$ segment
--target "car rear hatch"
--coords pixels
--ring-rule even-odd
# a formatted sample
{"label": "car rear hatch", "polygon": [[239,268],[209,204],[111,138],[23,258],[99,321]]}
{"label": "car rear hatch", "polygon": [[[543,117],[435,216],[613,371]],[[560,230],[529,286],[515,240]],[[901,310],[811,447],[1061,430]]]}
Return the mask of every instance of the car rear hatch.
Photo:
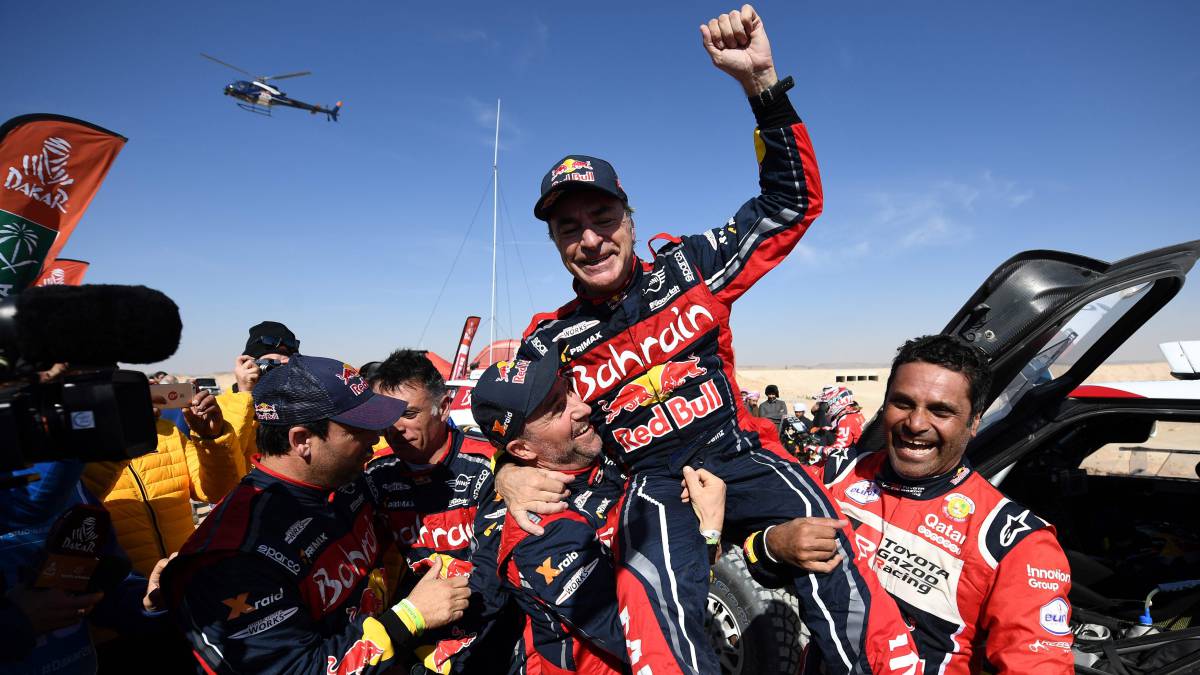
{"label": "car rear hatch", "polygon": [[[1023,252],[1007,260],[995,270],[947,324],[942,333],[959,335],[985,353],[994,375],[979,432],[966,454],[981,474],[990,477],[1021,456],[1014,439],[1027,438],[1055,420],[1068,396],[1138,329],[1177,294],[1200,254],[1200,240],[1151,251],[1111,263],[1068,253],[1040,250]],[[882,445],[882,429],[867,430],[868,447]]]}

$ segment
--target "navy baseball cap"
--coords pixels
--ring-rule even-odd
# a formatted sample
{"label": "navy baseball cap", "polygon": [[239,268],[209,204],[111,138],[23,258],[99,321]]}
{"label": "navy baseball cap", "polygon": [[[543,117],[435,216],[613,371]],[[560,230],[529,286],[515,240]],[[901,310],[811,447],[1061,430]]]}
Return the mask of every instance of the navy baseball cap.
{"label": "navy baseball cap", "polygon": [[486,437],[498,448],[504,449],[509,442],[520,435],[528,418],[546,399],[554,387],[559,375],[559,362],[557,358],[540,358],[536,360],[523,359],[497,362],[488,368],[479,379],[471,394],[472,401],[471,408],[475,420]]}
{"label": "navy baseball cap", "polygon": [[628,205],[628,199],[611,164],[601,159],[583,155],[568,155],[554,165],[547,173],[541,183],[541,195],[534,209],[535,218],[548,222],[548,211],[565,191],[583,188],[596,189],[616,197],[621,200],[623,204]]}
{"label": "navy baseball cap", "polygon": [[374,393],[366,381],[353,366],[338,360],[313,356],[295,355],[286,363],[267,372],[253,389],[255,419],[261,424],[287,426],[308,423],[328,418],[341,424],[362,429],[375,430],[390,427],[407,409],[406,401]]}

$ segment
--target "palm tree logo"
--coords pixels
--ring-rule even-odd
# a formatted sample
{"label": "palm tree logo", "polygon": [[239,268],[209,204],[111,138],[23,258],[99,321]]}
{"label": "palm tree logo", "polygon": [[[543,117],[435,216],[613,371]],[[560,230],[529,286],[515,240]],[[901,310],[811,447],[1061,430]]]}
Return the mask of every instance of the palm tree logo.
{"label": "palm tree logo", "polygon": [[42,262],[33,255],[39,247],[40,239],[38,232],[33,228],[21,222],[11,222],[0,225],[0,268],[6,271],[15,273],[20,266],[36,265]]}

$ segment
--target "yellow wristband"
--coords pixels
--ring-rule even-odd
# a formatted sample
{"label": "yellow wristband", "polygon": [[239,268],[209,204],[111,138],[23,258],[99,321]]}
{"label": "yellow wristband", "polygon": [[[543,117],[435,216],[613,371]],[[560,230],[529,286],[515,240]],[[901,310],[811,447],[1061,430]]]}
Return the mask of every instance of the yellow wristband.
{"label": "yellow wristband", "polygon": [[423,616],[411,601],[404,599],[393,608],[395,612],[413,636],[420,635],[425,629],[425,622]]}

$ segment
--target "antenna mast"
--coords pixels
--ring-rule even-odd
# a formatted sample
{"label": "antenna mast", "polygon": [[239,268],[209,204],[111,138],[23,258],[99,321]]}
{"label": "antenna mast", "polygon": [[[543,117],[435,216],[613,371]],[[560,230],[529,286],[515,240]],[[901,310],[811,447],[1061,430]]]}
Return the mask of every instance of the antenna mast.
{"label": "antenna mast", "polygon": [[[500,125],[500,99],[497,99],[496,125],[495,134],[493,172],[493,224],[491,294],[490,333],[489,349],[495,344],[495,324],[496,266],[497,218],[498,206],[498,144]],[[489,358],[495,357],[489,353]]]}

